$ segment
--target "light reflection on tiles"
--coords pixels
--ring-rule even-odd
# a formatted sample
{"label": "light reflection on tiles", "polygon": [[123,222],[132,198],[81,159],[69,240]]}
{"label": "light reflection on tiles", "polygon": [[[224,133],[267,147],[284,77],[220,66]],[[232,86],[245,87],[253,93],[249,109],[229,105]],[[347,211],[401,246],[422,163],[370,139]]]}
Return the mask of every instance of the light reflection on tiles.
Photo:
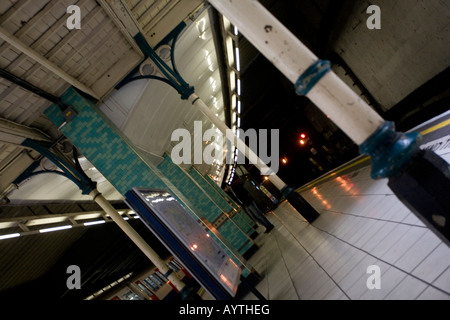
{"label": "light reflection on tiles", "polygon": [[[342,175],[308,190],[302,191],[302,196],[322,215],[312,224],[308,224],[304,218],[296,212],[289,203],[284,202],[273,212],[266,214],[275,227],[268,235],[262,233],[256,240],[261,247],[249,261],[263,277],[257,288],[269,300],[376,299],[443,299],[450,300],[450,286],[448,282],[450,275],[450,249],[393,195],[385,180],[375,181],[370,178],[370,168],[365,167],[347,175]],[[369,265],[379,265],[381,272],[381,289],[370,290],[366,283],[370,275],[367,271]],[[245,299],[256,299],[250,292]]]}

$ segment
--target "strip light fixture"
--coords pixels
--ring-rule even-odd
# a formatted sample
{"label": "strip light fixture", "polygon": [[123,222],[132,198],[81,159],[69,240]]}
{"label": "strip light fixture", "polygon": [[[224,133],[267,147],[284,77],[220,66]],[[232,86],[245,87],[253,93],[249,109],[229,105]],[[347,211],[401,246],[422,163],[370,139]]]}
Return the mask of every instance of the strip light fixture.
{"label": "strip light fixture", "polygon": [[88,226],[102,224],[107,222],[104,220],[99,220],[97,221],[86,222],[85,221],[84,226]]}
{"label": "strip light fixture", "polygon": [[[233,124],[233,129],[238,138],[240,134],[241,122],[241,109],[242,111],[241,96],[242,92],[240,76],[241,66],[240,57],[239,40],[238,42],[239,30],[235,25],[232,29],[233,31],[233,40],[235,49],[234,52],[234,70],[230,72],[230,83],[232,84],[231,88],[235,86],[235,94],[233,95],[233,99],[236,99],[236,109],[232,115],[232,119],[236,119]],[[234,164],[230,164],[228,176],[225,182],[230,186],[235,176],[236,165],[238,158],[239,150],[233,145]],[[230,65],[229,69],[233,69]]]}
{"label": "strip light fixture", "polygon": [[8,239],[13,238],[19,237],[20,235],[20,233],[14,233],[10,234],[0,235],[0,240]]}
{"label": "strip light fixture", "polygon": [[[83,220],[95,218],[100,216],[100,213],[89,213],[85,214],[74,214],[58,217],[60,216],[51,219],[47,217],[40,218],[37,216],[30,220],[31,217],[23,217],[23,220],[13,220],[0,223],[0,230],[16,226],[22,224],[24,231],[19,233],[19,232],[7,234],[0,234],[0,240],[4,240],[24,236],[46,233],[80,227],[85,227],[102,224],[113,221],[106,218],[105,220],[97,220],[84,222],[79,222],[76,220]],[[132,210],[123,210],[118,212],[122,215],[124,220],[137,219],[141,218]],[[67,220],[71,221],[73,225],[65,225],[53,227],[49,227],[53,224]],[[29,230],[28,226],[44,225],[42,224],[47,224],[47,228],[36,229],[34,230]]]}
{"label": "strip light fixture", "polygon": [[57,231],[62,230],[69,229],[73,227],[72,225],[66,225],[62,226],[55,227],[40,229],[39,232],[41,233],[45,233]]}

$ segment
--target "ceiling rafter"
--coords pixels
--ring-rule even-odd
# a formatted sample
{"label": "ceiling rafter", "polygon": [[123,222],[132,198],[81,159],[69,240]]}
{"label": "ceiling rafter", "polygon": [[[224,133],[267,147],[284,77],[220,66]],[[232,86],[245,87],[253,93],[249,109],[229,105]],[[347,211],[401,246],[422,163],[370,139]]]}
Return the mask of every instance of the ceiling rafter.
{"label": "ceiling rafter", "polygon": [[25,6],[32,1],[30,0],[20,0],[12,6],[7,12],[0,17],[0,25],[4,23],[6,21],[14,17],[14,15],[22,11]]}
{"label": "ceiling rafter", "polygon": [[[155,16],[151,17],[151,20],[146,23],[145,24],[143,29],[145,34],[151,31],[168,13],[170,11],[178,4],[180,0],[176,1],[171,1],[169,2],[160,10],[158,12]],[[140,17],[142,18],[146,18],[145,13]],[[152,8],[149,8],[149,9],[146,13],[148,12],[151,13]],[[142,19],[138,22],[143,23],[144,23],[143,19]]]}
{"label": "ceiling rafter", "polygon": [[[105,1],[107,0],[99,0],[100,4],[114,22],[120,29],[128,38],[133,38],[138,32],[143,32],[138,21],[135,18],[131,12],[128,6],[119,0]],[[136,41],[132,40],[134,43]]]}
{"label": "ceiling rafter", "polygon": [[0,136],[2,141],[19,145],[23,140],[27,138],[39,141],[51,142],[51,138],[45,133],[37,129],[14,122],[0,117]]}
{"label": "ceiling rafter", "polygon": [[24,44],[23,42],[0,26],[0,38],[6,41],[11,45],[25,54],[35,61],[39,63],[44,67],[75,87],[97,99],[99,99],[98,95],[84,84],[74,78],[59,67],[50,61],[35,50]]}

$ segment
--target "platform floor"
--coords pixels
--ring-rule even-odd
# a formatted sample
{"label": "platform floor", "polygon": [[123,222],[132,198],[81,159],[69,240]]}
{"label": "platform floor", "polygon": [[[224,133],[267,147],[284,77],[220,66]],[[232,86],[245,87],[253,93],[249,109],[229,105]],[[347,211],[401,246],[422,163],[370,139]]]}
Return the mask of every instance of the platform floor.
{"label": "platform floor", "polygon": [[[370,165],[342,174],[329,175],[326,181],[312,185],[300,192],[305,199],[319,211],[320,217],[310,225],[285,201],[274,211],[266,215],[276,227],[268,234],[263,233],[255,239],[261,247],[249,260],[250,264],[264,276],[256,288],[269,300],[316,300],[331,299],[372,300],[391,299],[410,300],[415,299],[450,300],[450,248],[444,243],[398,200],[387,185],[387,180],[375,181],[370,178]],[[381,289],[369,289],[367,283],[372,274],[366,269],[373,265],[379,266]],[[450,146],[448,150],[439,150],[439,154],[450,163]],[[257,299],[250,292],[245,298],[251,300]]]}
{"label": "platform floor", "polygon": [[[268,235],[262,234],[255,240],[262,246],[248,262],[264,276],[257,288],[268,300],[376,299],[450,299],[450,248],[425,226],[387,190],[387,186],[380,182],[373,183],[363,178],[362,172],[359,181],[351,180],[356,184],[352,189],[361,191],[352,195],[331,191],[333,182],[316,189],[317,194],[307,192],[306,197],[313,198],[319,194],[330,204],[330,209],[320,209],[321,215],[313,224],[309,224],[286,202],[267,216],[276,227]],[[379,266],[381,273],[380,279],[381,289],[369,290],[366,283],[371,274],[367,273],[367,268],[372,265]],[[246,299],[256,299],[250,293]]]}

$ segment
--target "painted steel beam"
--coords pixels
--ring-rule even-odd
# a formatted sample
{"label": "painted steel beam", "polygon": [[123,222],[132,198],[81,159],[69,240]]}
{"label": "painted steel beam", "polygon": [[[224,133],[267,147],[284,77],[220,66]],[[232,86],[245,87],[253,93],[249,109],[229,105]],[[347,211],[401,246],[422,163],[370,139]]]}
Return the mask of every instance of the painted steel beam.
{"label": "painted steel beam", "polygon": [[0,38],[7,42],[14,47],[32,59],[37,62],[50,71],[68,83],[96,99],[99,99],[99,96],[91,89],[67,73],[59,67],[36,51],[25,44],[15,36],[11,34],[2,27],[0,27]]}
{"label": "painted steel beam", "polygon": [[38,129],[19,124],[9,120],[0,117],[0,141],[12,144],[19,146],[26,138],[32,139],[38,141],[48,142],[52,142],[51,138],[46,134]]}

